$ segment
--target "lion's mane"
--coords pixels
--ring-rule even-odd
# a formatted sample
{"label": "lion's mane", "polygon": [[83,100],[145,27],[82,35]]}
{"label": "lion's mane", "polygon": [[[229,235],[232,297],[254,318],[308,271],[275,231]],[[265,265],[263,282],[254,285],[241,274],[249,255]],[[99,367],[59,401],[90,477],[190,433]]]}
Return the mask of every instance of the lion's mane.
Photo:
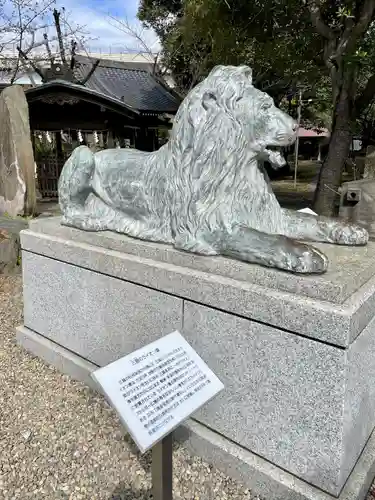
{"label": "lion's mane", "polygon": [[[249,213],[253,215],[251,222],[254,229],[267,227],[270,232],[274,232],[282,217],[280,207],[257,164],[257,155],[262,146],[256,125],[260,111],[261,102],[256,101],[249,103],[249,119],[254,121],[252,137],[245,137],[240,121],[236,120],[235,107],[238,100],[246,97],[246,93],[257,92],[251,84],[251,69],[245,66],[235,67],[221,66],[215,68],[205,80],[189,93],[181,105],[175,119],[169,142],[155,154],[147,169],[148,185],[153,187],[152,198],[157,197],[156,206],[162,203],[162,212],[158,216],[165,222],[169,218],[173,239],[185,238],[184,245],[187,250],[203,252],[201,235],[213,234],[213,240],[217,239],[217,235],[224,230],[231,231],[233,224],[249,223]],[[161,182],[165,186],[164,201],[160,200],[160,190]],[[206,253],[215,253],[215,248],[209,248]]]}

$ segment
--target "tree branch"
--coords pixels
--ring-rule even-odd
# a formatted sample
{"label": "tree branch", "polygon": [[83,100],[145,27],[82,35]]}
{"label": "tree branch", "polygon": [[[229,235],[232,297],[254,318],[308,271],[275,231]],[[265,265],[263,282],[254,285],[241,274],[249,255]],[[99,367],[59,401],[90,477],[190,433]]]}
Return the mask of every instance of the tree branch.
{"label": "tree branch", "polygon": [[[4,12],[3,8],[3,0],[0,0],[0,18],[2,22],[1,30],[3,37],[0,41],[0,55],[16,41],[17,51],[13,57],[5,57],[4,59],[8,64],[8,72],[12,84],[16,79],[20,68],[24,69],[30,75],[31,68],[35,71],[44,79],[44,71],[39,67],[38,60],[43,64],[47,62],[53,62],[54,56],[51,43],[58,42],[59,46],[63,45],[63,49],[69,31],[70,36],[77,38],[77,33],[80,33],[82,28],[79,26],[72,28],[64,17],[63,22],[66,32],[63,36],[60,28],[60,33],[53,21],[53,15],[51,21],[48,13],[50,6],[54,4],[56,0],[38,0],[35,4],[35,0],[9,0],[14,9],[9,13]],[[54,26],[57,33],[55,37],[48,38],[46,30]],[[45,47],[45,51],[37,50],[43,46]],[[61,58],[65,59],[65,50]],[[34,83],[30,77],[31,84],[35,84]],[[45,32],[44,36],[42,36],[43,29]]]}
{"label": "tree branch", "polygon": [[365,0],[358,21],[353,29],[353,35],[356,38],[364,33],[367,29],[372,20],[374,12],[375,6],[375,0]]}
{"label": "tree branch", "polygon": [[[6,20],[6,24],[1,28],[1,32],[17,33],[13,39],[7,40],[6,44],[8,45],[18,41],[19,37],[19,32],[21,31],[24,33],[33,33],[37,29],[41,29],[49,25],[42,26],[38,25],[37,28],[33,27],[34,21],[39,17],[41,17],[48,11],[49,7],[55,3],[55,0],[46,0],[46,3],[43,4],[40,10],[37,9],[30,14],[30,8],[27,6],[23,6],[27,12],[27,16],[22,15],[22,22],[20,25],[19,19],[16,23],[13,18],[5,15],[6,14],[2,13],[2,17]],[[22,4],[17,4],[20,6]]]}
{"label": "tree branch", "polygon": [[[17,10],[20,29],[19,40],[19,46],[22,47],[24,31],[22,20],[22,16],[20,3],[17,3]],[[18,73],[20,62],[21,48],[19,51],[19,55],[17,59],[16,65],[14,69],[13,76],[12,75],[10,82],[12,86],[14,82]]]}
{"label": "tree branch", "polygon": [[333,31],[323,20],[320,8],[320,4],[319,0],[303,0],[303,2],[307,7],[309,9],[310,13],[311,20],[317,32],[322,36],[328,40],[332,40],[335,36]]}
{"label": "tree branch", "polygon": [[345,26],[344,31],[340,39],[336,49],[333,55],[332,54],[332,59],[337,59],[341,57],[345,52],[352,34],[352,30],[355,24],[354,18],[352,17],[346,17],[345,20],[344,24]]}
{"label": "tree branch", "polygon": [[355,49],[357,41],[367,30],[374,16],[375,4],[375,0],[365,0],[365,1],[357,22],[355,22],[354,16],[347,16],[345,20],[345,28],[343,33],[340,38],[339,42],[335,51],[331,54],[331,59],[337,60],[345,54],[343,53],[350,53]]}
{"label": "tree branch", "polygon": [[355,102],[354,108],[356,116],[359,116],[371,103],[374,97],[375,93],[375,73],[369,79],[363,91],[357,98]]}
{"label": "tree branch", "polygon": [[153,53],[152,49],[146,42],[143,37],[141,33],[131,26],[127,19],[121,20],[111,15],[108,15],[109,19],[118,24],[111,24],[116,28],[126,34],[134,38],[150,57],[155,62],[155,53]]}

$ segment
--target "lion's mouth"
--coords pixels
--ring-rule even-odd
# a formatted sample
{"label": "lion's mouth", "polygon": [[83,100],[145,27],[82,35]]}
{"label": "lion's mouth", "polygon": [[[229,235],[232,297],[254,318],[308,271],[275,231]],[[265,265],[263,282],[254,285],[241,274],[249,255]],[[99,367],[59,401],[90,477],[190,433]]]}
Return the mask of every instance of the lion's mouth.
{"label": "lion's mouth", "polygon": [[265,152],[268,158],[267,158],[272,168],[276,170],[282,167],[286,164],[286,161],[283,155],[277,150],[272,148],[276,148],[275,146],[271,146],[266,148]]}

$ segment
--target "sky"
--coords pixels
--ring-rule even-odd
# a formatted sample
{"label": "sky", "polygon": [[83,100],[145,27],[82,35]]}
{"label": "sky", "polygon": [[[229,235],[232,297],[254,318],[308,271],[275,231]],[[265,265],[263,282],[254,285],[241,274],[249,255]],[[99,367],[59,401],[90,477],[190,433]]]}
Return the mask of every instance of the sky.
{"label": "sky", "polygon": [[[86,39],[84,46],[86,50],[102,54],[128,52],[145,52],[150,50],[156,54],[160,49],[160,45],[156,36],[153,31],[143,29],[136,16],[140,0],[56,0],[56,7],[60,10],[64,7],[70,24],[83,27]],[[1,42],[6,44],[6,52],[15,53],[18,42],[18,35],[12,32],[1,33]],[[148,50],[132,35],[121,30],[121,23],[125,23],[145,41]],[[7,17],[14,19],[14,13],[14,0],[4,0],[4,10]],[[37,0],[27,0],[27,4],[31,6],[31,12],[35,9],[40,12],[41,5],[49,4],[49,0],[41,0],[40,4]],[[39,26],[53,23],[51,14],[46,14],[47,18],[38,17],[35,22]],[[54,28],[46,28],[50,39],[56,38],[56,32]],[[45,29],[37,31],[36,38],[38,42],[42,41]],[[28,36],[24,36],[23,48],[27,50],[28,42]],[[30,14],[30,10],[24,9],[24,18],[27,19]],[[58,49],[55,42],[51,47],[53,52]],[[40,46],[38,50],[45,50]],[[12,42],[7,44],[8,40]]]}
{"label": "sky", "polygon": [[110,18],[112,16],[126,22],[135,30],[142,35],[148,46],[156,53],[159,49],[159,44],[157,38],[154,33],[147,30],[143,30],[140,23],[136,17],[140,0],[58,0],[59,4],[64,6],[70,17],[77,24],[84,25],[91,39],[86,42],[86,46],[93,52],[100,51],[107,53],[127,52],[130,50],[144,50],[133,36],[130,36],[118,29],[119,23]]}

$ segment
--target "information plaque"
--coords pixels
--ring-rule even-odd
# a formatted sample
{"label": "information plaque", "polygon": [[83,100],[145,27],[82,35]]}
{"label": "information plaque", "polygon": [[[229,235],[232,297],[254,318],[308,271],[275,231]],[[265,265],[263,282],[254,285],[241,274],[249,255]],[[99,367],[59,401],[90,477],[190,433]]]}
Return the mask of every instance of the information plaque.
{"label": "information plaque", "polygon": [[183,337],[180,333],[176,331],[94,372],[92,376],[102,388],[110,400],[139,449],[143,453],[152,447],[185,420],[200,407],[211,399],[225,387]]}

